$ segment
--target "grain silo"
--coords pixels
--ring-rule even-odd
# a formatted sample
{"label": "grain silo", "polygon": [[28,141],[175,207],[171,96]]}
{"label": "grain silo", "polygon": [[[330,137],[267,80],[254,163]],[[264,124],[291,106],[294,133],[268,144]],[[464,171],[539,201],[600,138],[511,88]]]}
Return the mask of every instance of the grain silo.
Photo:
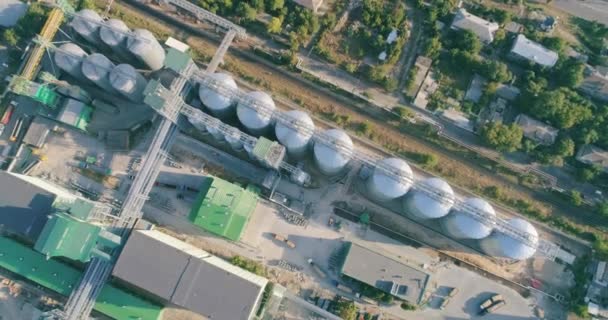
{"label": "grain silo", "polygon": [[223,132],[221,131],[221,127],[222,123],[219,119],[210,117],[208,120],[209,120],[206,124],[206,130],[213,136],[215,140],[219,142],[223,142],[225,141],[225,137]]}
{"label": "grain silo", "polygon": [[[212,115],[217,118],[224,119],[229,116],[234,112],[234,98],[221,93],[214,89],[201,84],[199,90],[199,97],[204,105],[207,107]],[[224,86],[231,89],[237,90],[238,88],[236,83],[230,75],[223,73],[215,73],[209,76],[213,82],[218,82],[218,85]]]}
{"label": "grain silo", "polygon": [[[352,140],[344,131],[337,129],[330,129],[323,132],[323,136],[334,142],[314,140],[314,159],[317,166],[321,172],[327,175],[334,175],[343,170],[350,161],[354,152]],[[337,149],[338,145],[342,146],[338,151]]]}
{"label": "grain silo", "polygon": [[282,118],[287,120],[290,122],[277,121],[275,128],[275,134],[280,143],[285,146],[289,155],[296,158],[304,155],[308,149],[312,137],[314,133],[315,126],[309,115],[306,112],[295,110],[285,112]]}
{"label": "grain silo", "polygon": [[65,43],[60,46],[54,53],[54,59],[55,63],[58,67],[72,76],[79,79],[84,79],[84,76],[82,72],[82,61],[87,57],[87,53],[81,48],[75,44],[71,43]]}
{"label": "grain silo", "polygon": [[95,11],[88,9],[83,9],[75,14],[70,24],[74,31],[85,39],[92,44],[98,44],[100,40],[98,32],[102,23],[103,25],[103,19]]}
{"label": "grain silo", "polygon": [[195,117],[188,117],[188,121],[199,131],[203,134],[208,134],[207,128],[204,122]]}
{"label": "grain silo", "polygon": [[113,68],[109,75],[110,82],[113,88],[133,102],[143,102],[143,93],[147,83],[144,77],[130,65],[126,64],[120,64]]}
{"label": "grain silo", "polygon": [[441,221],[442,225],[448,234],[456,238],[465,239],[481,239],[490,235],[495,225],[496,214],[492,206],[486,201],[480,198],[467,198],[459,207]]}
{"label": "grain silo", "polygon": [[241,139],[241,133],[237,128],[233,127],[229,127],[226,131],[224,135],[225,139],[227,142],[234,150],[239,151],[243,150],[243,142]]}
{"label": "grain silo", "polygon": [[126,43],[128,50],[138,59],[142,62],[150,69],[154,71],[162,69],[165,57],[165,51],[150,31],[143,29],[135,29],[132,36],[129,36]]}
{"label": "grain silo", "polygon": [[511,232],[507,233],[496,229],[490,236],[481,241],[481,247],[488,255],[517,260],[524,260],[533,256],[536,251],[538,243],[538,234],[535,228],[529,222],[519,218],[512,218],[506,222],[513,233],[526,237],[525,239],[511,234]]}
{"label": "grain silo", "polygon": [[100,87],[110,92],[114,91],[109,79],[109,74],[115,66],[108,58],[101,54],[97,53],[93,53],[85,58],[82,63],[82,72],[85,78],[91,81]]}
{"label": "grain silo", "polygon": [[414,177],[413,173],[409,165],[404,160],[397,158],[386,158],[378,162],[366,184],[368,192],[371,198],[379,202],[391,201],[404,195],[408,192],[412,185]]}
{"label": "grain silo", "polygon": [[[260,91],[255,91],[247,93],[245,100],[240,102],[237,107],[237,115],[239,120],[249,132],[255,135],[262,135],[270,127],[272,120],[272,115],[276,107],[273,100],[267,93]],[[258,109],[253,105],[254,101],[258,105],[262,105]]]}
{"label": "grain silo", "polygon": [[454,203],[455,196],[451,187],[443,180],[438,178],[432,177],[417,182],[414,186],[414,190],[407,195],[404,199],[404,207],[406,214],[415,219],[433,219],[442,217],[448,214]]}
{"label": "grain silo", "polygon": [[100,28],[99,33],[101,41],[107,46],[115,53],[119,55],[124,58],[130,57],[131,55],[126,48],[126,43],[127,33],[131,31],[126,24],[122,21],[117,19],[108,19]]}

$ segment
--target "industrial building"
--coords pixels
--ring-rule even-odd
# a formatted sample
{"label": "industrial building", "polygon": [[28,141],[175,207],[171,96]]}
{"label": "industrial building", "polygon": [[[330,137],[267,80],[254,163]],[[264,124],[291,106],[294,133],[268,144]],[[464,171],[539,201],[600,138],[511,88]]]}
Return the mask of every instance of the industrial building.
{"label": "industrial building", "polygon": [[248,222],[251,215],[257,204],[258,198],[255,191],[250,188],[245,189],[239,186],[215,177],[207,177],[200,187],[200,191],[189,215],[189,219],[196,225],[207,231],[227,238],[233,241],[238,241]]}
{"label": "industrial building", "polygon": [[522,60],[537,64],[543,67],[552,68],[557,62],[559,57],[557,53],[548,49],[537,43],[528,39],[522,34],[518,34],[509,54],[509,57],[515,60]]}
{"label": "industrial building", "polygon": [[189,244],[155,230],[139,230],[133,232],[127,242],[113,270],[113,276],[126,283],[145,291],[155,298],[172,303],[200,314],[210,319],[219,320],[248,320],[253,318],[260,304],[262,295],[268,280],[244,270]]}
{"label": "industrial building", "polygon": [[340,274],[364,283],[399,298],[414,304],[419,304],[426,289],[430,276],[429,274],[414,267],[405,264],[352,242],[346,242],[347,250],[346,257],[340,269]]}
{"label": "industrial building", "polygon": [[[82,272],[71,266],[54,259],[49,259],[44,255],[12,239],[5,237],[0,237],[0,267],[15,273],[45,288],[65,296],[69,295],[82,276]],[[162,310],[161,306],[150,302],[110,284],[107,284],[103,287],[93,309],[115,320],[131,320],[135,319],[148,320],[155,320],[160,319]]]}
{"label": "industrial building", "polygon": [[452,23],[451,28],[455,30],[468,30],[478,36],[481,41],[487,44],[491,43],[494,39],[494,34],[500,27],[497,23],[488,21],[484,19],[469,13],[464,8],[460,8],[457,12]]}

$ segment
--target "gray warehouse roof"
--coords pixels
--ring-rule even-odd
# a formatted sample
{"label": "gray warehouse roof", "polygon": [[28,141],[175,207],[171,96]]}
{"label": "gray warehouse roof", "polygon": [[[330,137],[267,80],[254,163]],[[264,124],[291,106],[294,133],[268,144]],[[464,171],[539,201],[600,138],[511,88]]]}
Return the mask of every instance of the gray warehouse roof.
{"label": "gray warehouse roof", "polygon": [[43,146],[50,131],[55,125],[51,120],[38,116],[36,116],[30,125],[23,139],[24,143],[31,145],[37,148],[41,148]]}
{"label": "gray warehouse roof", "polygon": [[23,180],[14,175],[4,171],[0,171],[0,228],[11,233],[20,235],[32,241],[36,240],[47,220],[47,216],[51,211],[53,202],[55,201],[55,195],[41,188]]}
{"label": "gray warehouse roof", "polygon": [[526,38],[523,34],[519,34],[516,39],[510,53],[521,58],[546,67],[553,67],[557,62],[559,57],[557,53],[548,49],[541,45],[537,43]]}
{"label": "gray warehouse roof", "polygon": [[484,19],[469,13],[464,9],[457,10],[457,12],[452,23],[451,28],[454,29],[459,29],[468,30],[472,32],[478,36],[482,42],[486,43],[490,43],[493,41],[494,33],[499,29],[499,25],[497,23],[488,21]]}
{"label": "gray warehouse roof", "polygon": [[250,320],[255,313],[265,286],[268,280],[232,265],[223,260],[195,247],[170,236],[154,230],[140,230],[132,233],[125,246],[119,258],[113,271],[114,276],[130,284],[140,288],[160,298],[215,320]]}
{"label": "gray warehouse roof", "polygon": [[342,274],[377,288],[412,303],[418,304],[424,292],[430,276],[426,273],[354,243],[348,242],[349,248],[348,253],[341,270]]}

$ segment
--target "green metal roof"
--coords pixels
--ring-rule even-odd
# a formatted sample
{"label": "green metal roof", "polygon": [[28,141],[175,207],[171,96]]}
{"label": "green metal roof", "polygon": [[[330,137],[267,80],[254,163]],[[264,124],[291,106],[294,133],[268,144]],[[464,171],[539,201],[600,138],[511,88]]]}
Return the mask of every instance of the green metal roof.
{"label": "green metal roof", "polygon": [[66,212],[75,217],[82,220],[87,220],[95,205],[91,202],[83,199],[78,198],[74,201],[70,202],[59,202],[53,206],[57,209]]}
{"label": "green metal roof", "polygon": [[191,60],[190,54],[179,51],[174,48],[168,48],[164,63],[165,67],[170,69],[178,73],[180,73],[187,67]]}
{"label": "green metal roof", "polygon": [[[78,283],[82,275],[79,270],[53,259],[47,260],[45,256],[11,239],[4,237],[0,237],[0,267],[20,275],[44,287],[63,295],[68,296]],[[103,288],[94,307],[95,310],[117,320],[156,320],[160,318],[161,307],[107,283]]]}
{"label": "green metal roof", "polygon": [[190,213],[189,218],[194,224],[205,230],[224,237],[234,241],[238,241],[248,221],[251,214],[256,207],[258,198],[256,194],[239,186],[215,177],[207,177],[201,186],[201,190]]}
{"label": "green metal roof", "polygon": [[34,249],[50,257],[60,256],[84,262],[90,261],[91,253],[97,242],[101,227],[93,225],[77,219],[65,213],[60,212],[51,216],[45,225],[38,239],[35,244]]}
{"label": "green metal roof", "polygon": [[45,85],[40,85],[33,98],[46,106],[53,108],[55,108],[57,103],[58,97],[57,93],[52,89]]}

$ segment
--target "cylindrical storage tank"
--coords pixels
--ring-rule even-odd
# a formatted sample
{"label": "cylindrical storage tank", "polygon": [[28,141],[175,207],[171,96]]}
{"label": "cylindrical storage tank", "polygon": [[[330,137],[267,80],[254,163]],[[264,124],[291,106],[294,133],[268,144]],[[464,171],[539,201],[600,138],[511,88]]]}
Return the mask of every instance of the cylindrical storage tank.
{"label": "cylindrical storage tank", "polygon": [[305,112],[296,110],[285,112],[285,118],[290,118],[290,123],[284,123],[281,121],[277,121],[275,128],[275,134],[280,143],[286,147],[287,151],[290,156],[298,158],[304,155],[307,150],[312,137],[314,133],[315,126],[309,115]]}
{"label": "cylindrical storage tank", "polygon": [[276,108],[273,100],[267,93],[260,91],[255,91],[247,93],[247,99],[256,100],[258,104],[261,104],[265,106],[263,113],[253,108],[254,107],[240,102],[237,107],[237,115],[239,120],[249,132],[255,135],[260,135],[264,133],[272,123],[272,114]]}
{"label": "cylindrical storage tank", "polygon": [[[204,105],[208,108],[211,114],[217,118],[224,119],[229,116],[234,112],[234,102],[233,98],[222,94],[216,90],[205,86],[201,83],[199,90],[199,97]],[[237,85],[233,78],[229,75],[224,73],[215,73],[210,76],[213,80],[218,82],[222,85],[232,89],[238,89]]]}
{"label": "cylindrical storage tank", "polygon": [[95,11],[88,9],[83,9],[75,14],[70,24],[74,31],[85,39],[92,44],[98,44],[100,40],[98,32],[102,23],[103,25],[103,20]]}
{"label": "cylindrical storage tank", "polygon": [[125,58],[130,56],[130,54],[126,48],[126,40],[127,36],[126,33],[130,31],[127,25],[123,21],[116,19],[109,19],[100,27],[99,31],[99,35],[102,42],[110,48],[116,53]]}
{"label": "cylindrical storage tank", "polygon": [[481,247],[487,254],[492,256],[512,259],[517,260],[524,260],[533,256],[536,251],[538,243],[538,234],[535,228],[529,222],[519,218],[513,218],[507,221],[508,224],[516,233],[526,235],[528,241],[518,239],[499,230],[495,230],[490,236],[481,241]]}
{"label": "cylindrical storage tank", "polygon": [[207,128],[204,122],[201,121],[196,118],[192,117],[188,117],[188,121],[199,131],[204,134],[208,134]]}
{"label": "cylindrical storage tank", "polygon": [[447,233],[456,238],[465,239],[481,239],[490,235],[495,225],[496,214],[492,206],[486,201],[480,198],[467,198],[463,203],[459,209],[454,211],[441,221],[443,226]]}
{"label": "cylindrical storage tank", "polygon": [[211,118],[209,122],[207,123],[206,128],[209,133],[219,142],[224,142],[225,137],[223,133],[220,129],[221,123],[221,121],[215,118]]}
{"label": "cylindrical storage tank", "polygon": [[163,65],[165,57],[165,51],[150,31],[143,29],[133,29],[134,36],[129,37],[127,40],[127,49],[133,54],[150,69],[155,71],[161,69]]}
{"label": "cylindrical storage tank", "polygon": [[343,170],[352,158],[353,148],[353,144],[351,139],[344,131],[337,129],[330,129],[323,132],[323,135],[329,139],[334,141],[334,144],[340,144],[345,149],[338,151],[334,146],[330,146],[325,142],[315,140],[314,145],[314,159],[317,166],[321,172],[327,175],[334,175]]}
{"label": "cylindrical storage tank", "polygon": [[59,47],[59,50],[55,51],[54,58],[55,64],[61,69],[74,77],[81,79],[84,79],[84,76],[82,72],[82,61],[87,57],[87,53],[81,48],[75,44],[71,43],[65,43]]}
{"label": "cylindrical storage tank", "polygon": [[82,72],[85,78],[91,81],[100,87],[110,92],[114,91],[109,79],[109,74],[115,66],[108,58],[101,54],[97,53],[93,53],[85,58],[82,63]]}
{"label": "cylindrical storage tank", "polygon": [[113,68],[109,76],[112,87],[120,93],[132,101],[137,102],[143,102],[143,92],[147,84],[147,82],[144,77],[135,70],[131,65],[125,64],[120,64]]}
{"label": "cylindrical storage tank", "polygon": [[441,179],[433,177],[434,178],[428,178],[418,182],[414,187],[414,191],[410,192],[404,199],[404,207],[406,214],[415,219],[433,219],[440,218],[448,214],[454,203],[455,196],[453,191],[449,184]]}
{"label": "cylindrical storage tank", "polygon": [[379,161],[373,171],[372,175],[368,180],[366,185],[370,197],[378,202],[390,201],[398,198],[406,194],[409,190],[411,188],[414,177],[413,173],[409,165],[404,160],[397,158],[387,158]]}
{"label": "cylindrical storage tank", "polygon": [[228,143],[231,147],[233,149],[237,151],[241,151],[243,148],[243,142],[239,139],[241,138],[241,134],[237,128],[231,127],[225,134],[225,138]]}

